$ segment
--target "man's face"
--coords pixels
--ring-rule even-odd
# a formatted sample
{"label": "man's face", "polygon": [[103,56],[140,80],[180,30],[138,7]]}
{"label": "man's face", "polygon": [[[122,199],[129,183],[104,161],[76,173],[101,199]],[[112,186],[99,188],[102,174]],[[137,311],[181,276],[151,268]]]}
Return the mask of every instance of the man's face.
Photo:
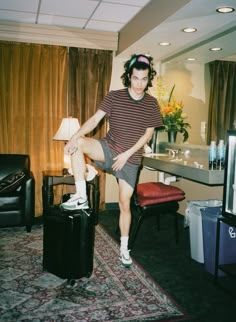
{"label": "man's face", "polygon": [[148,83],[148,69],[144,70],[138,70],[135,68],[133,68],[133,72],[131,76],[131,84],[130,86],[133,91],[138,95],[142,94],[146,88]]}

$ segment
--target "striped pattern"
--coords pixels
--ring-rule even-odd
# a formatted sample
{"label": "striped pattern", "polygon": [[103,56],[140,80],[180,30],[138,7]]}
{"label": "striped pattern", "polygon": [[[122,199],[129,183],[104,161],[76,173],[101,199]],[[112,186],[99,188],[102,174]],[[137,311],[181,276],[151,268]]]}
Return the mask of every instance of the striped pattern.
{"label": "striped pattern", "polygon": [[[118,154],[123,152],[132,147],[144,134],[147,128],[154,127],[158,127],[162,126],[162,121],[159,109],[159,107],[155,98],[146,93],[142,99],[138,101],[133,100],[130,96],[127,88],[119,90],[111,91],[105,98],[99,108],[105,112],[109,120],[109,131],[104,139],[107,143],[109,147],[113,149]],[[133,155],[131,157],[128,161],[129,163],[139,165],[141,161],[143,151],[143,147]]]}

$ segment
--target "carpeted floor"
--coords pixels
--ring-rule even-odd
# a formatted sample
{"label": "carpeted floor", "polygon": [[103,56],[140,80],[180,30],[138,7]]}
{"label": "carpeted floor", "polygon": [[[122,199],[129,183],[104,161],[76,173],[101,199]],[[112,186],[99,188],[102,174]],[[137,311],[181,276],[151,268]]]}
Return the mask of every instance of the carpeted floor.
{"label": "carpeted floor", "polygon": [[[199,263],[191,258],[189,236],[189,229],[184,227],[182,215],[179,219],[179,225],[180,239],[178,244],[175,243],[174,234],[173,218],[170,216],[165,216],[161,217],[161,230],[157,232],[156,220],[155,215],[143,221],[134,247],[131,252],[131,256],[140,263],[145,270],[157,281],[160,286],[168,292],[175,301],[183,307],[185,311],[189,313],[192,318],[187,321],[196,322],[231,322],[235,320],[235,309],[236,299],[230,295],[222,288],[214,284],[213,275],[205,271],[204,264]],[[100,213],[99,222],[119,241],[119,236],[116,231],[119,211],[115,209]],[[224,278],[220,278],[220,285],[225,286],[228,281],[227,288],[236,295],[236,283],[231,279]]]}
{"label": "carpeted floor", "polygon": [[182,321],[189,318],[184,312],[152,278],[136,263],[129,269],[122,267],[118,259],[119,246],[99,224],[96,229],[94,265],[93,275],[89,278],[82,278],[72,287],[66,281],[42,270],[42,242],[43,230],[42,225],[35,225],[30,233],[26,233],[24,228],[8,228],[0,229],[0,321],[6,322],[23,321],[95,321]]}

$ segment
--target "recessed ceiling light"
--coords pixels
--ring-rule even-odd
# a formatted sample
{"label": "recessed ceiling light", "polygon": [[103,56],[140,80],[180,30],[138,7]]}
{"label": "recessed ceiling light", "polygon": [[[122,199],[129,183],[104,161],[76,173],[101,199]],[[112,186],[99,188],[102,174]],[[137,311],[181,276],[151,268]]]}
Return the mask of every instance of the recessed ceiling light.
{"label": "recessed ceiling light", "polygon": [[197,32],[196,31],[198,30],[196,28],[188,27],[181,30],[184,32],[189,33]]}
{"label": "recessed ceiling light", "polygon": [[211,51],[221,51],[223,49],[219,47],[214,47],[209,49]]}
{"label": "recessed ceiling light", "polygon": [[159,45],[162,46],[168,46],[172,44],[169,42],[160,42]]}
{"label": "recessed ceiling light", "polygon": [[234,11],[235,11],[235,9],[231,7],[222,7],[215,10],[219,13],[230,13]]}
{"label": "recessed ceiling light", "polygon": [[189,61],[195,61],[196,59],[197,58],[190,57],[186,59]]}

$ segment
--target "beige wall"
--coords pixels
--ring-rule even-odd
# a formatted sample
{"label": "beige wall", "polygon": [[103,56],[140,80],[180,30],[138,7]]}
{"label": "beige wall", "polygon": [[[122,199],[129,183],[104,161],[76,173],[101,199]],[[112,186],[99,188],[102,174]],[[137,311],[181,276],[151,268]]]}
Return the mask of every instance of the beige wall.
{"label": "beige wall", "polygon": [[184,214],[187,205],[187,201],[196,200],[202,200],[215,199],[222,200],[223,196],[223,188],[222,186],[214,187],[209,186],[190,181],[189,180],[181,179],[180,181],[175,183],[175,186],[181,188],[184,192],[185,190],[185,195],[186,199],[181,202],[180,203],[179,213]]}
{"label": "beige wall", "polygon": [[[169,62],[162,65],[157,63],[156,68],[159,74],[163,77],[164,83],[169,93],[174,84],[176,85],[174,93],[174,97],[178,100],[183,100],[184,104],[184,111],[188,117],[187,121],[191,124],[191,128],[189,131],[189,143],[194,144],[206,144],[205,138],[200,131],[202,121],[207,123],[208,117],[209,83],[209,75],[208,66],[204,65],[187,63],[173,63]],[[212,187],[187,180],[182,179],[174,184],[186,192],[186,199],[180,203],[180,213],[184,215],[186,207],[186,202],[189,200],[197,200],[218,199],[222,200],[223,188],[222,187]],[[120,76],[123,71],[123,65],[126,59],[122,59],[118,57],[114,57],[113,72],[112,74],[111,89],[117,89],[122,87]],[[116,180],[111,176],[107,174],[106,187],[106,203],[114,202],[118,202],[118,190]],[[155,172],[144,169],[141,174],[140,182],[154,181],[158,180],[158,172]],[[166,133],[161,133],[157,136],[159,141],[166,141],[167,137]],[[181,141],[181,136],[179,133],[177,141]]]}

